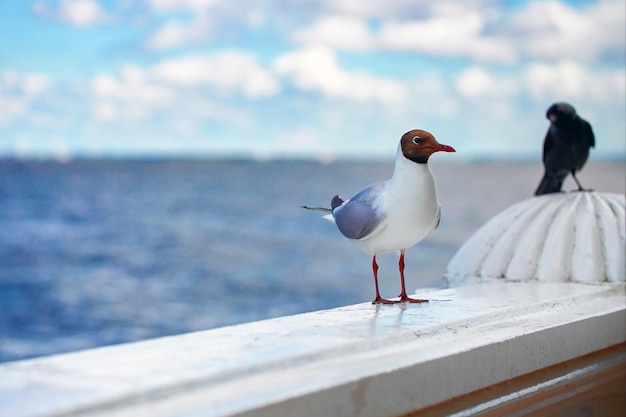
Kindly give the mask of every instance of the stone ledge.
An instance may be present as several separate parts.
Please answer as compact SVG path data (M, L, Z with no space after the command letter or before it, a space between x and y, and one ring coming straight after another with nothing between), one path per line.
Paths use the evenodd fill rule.
M626 341L626 302L623 284L591 285L568 283L513 283L492 282L450 289L418 292L418 296L431 299L431 303L418 305L382 305L361 304L211 330L0 365L0 415L21 417L79 415L84 416L161 416L184 415L223 416L317 416L324 415L393 416L415 411L544 368L588 354Z

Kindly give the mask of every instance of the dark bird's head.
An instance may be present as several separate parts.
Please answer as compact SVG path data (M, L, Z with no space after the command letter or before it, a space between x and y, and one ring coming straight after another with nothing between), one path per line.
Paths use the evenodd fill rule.
M546 113L546 117L553 123L557 124L573 120L578 116L574 107L568 103L562 102L557 102L552 105L548 109Z
M451 146L440 144L431 133L423 130L417 129L406 133L401 137L400 146L404 157L416 163L427 163L429 158L433 153L441 151L448 152L455 152L455 149Z

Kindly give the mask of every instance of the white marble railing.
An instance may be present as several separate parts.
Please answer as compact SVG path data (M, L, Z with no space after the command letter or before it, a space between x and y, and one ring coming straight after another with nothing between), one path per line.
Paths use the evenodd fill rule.
M604 369L626 369L626 298L623 284L590 285L571 283L536 283L488 282L451 289L421 292L418 296L431 298L431 302L419 305L372 305L368 303L158 339L0 365L0 416L28 417L45 416L395 416L422 411L428 415L456 414L469 415L500 407L535 392L562 385L563 378L594 378ZM590 358L584 364L533 382L529 387L469 400L466 394L488 390L546 369L559 369L556 364L576 364L580 358ZM602 376L605 387L612 387L617 380ZM607 352L611 352L594 360L593 352Z

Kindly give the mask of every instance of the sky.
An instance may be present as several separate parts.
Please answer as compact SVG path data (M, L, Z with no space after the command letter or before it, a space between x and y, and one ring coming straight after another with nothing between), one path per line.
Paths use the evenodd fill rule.
M544 112L555 101L569 101L593 127L597 145L592 157L626 157L626 8L624 0L575 1L403 0L13 0L0 2L0 157L39 157L65 159L74 157L207 156L316 158L324 161L339 158L392 158L400 136L415 127L430 131L441 142L455 147L460 159L511 158L539 158L548 123Z

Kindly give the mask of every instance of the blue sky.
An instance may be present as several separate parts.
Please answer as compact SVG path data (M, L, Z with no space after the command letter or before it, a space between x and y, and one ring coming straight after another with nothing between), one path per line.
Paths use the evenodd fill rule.
M414 127L431 131L442 142L456 147L459 158L524 157L538 158L548 123L543 114L552 102L569 100L592 125L598 141L594 156L624 157L626 150L626 7L623 0L578 1L326 0L14 0L0 3L0 156L37 157L174 155L179 156L232 155L248 157L393 157L399 136Z

